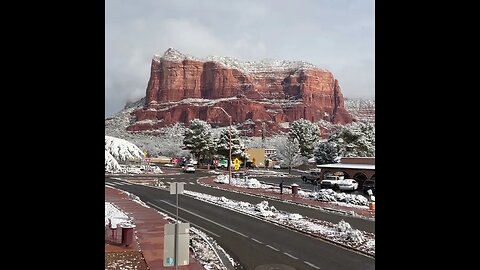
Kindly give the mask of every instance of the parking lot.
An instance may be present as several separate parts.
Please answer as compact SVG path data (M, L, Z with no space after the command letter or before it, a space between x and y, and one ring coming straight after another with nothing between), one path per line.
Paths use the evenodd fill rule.
M320 190L320 186L315 186L309 182L305 183L301 178L302 174L299 172L292 170L290 176L285 177L283 176L266 176L262 177L260 176L255 176L255 178L262 182L270 183L276 186L280 184L283 179L284 182L284 186L288 187L292 184L298 184L301 190L309 191ZM369 196L365 193L360 189L359 189L355 191L341 191L346 193L358 195ZM285 175L289 175L288 173L288 169L275 169L274 172L281 172Z

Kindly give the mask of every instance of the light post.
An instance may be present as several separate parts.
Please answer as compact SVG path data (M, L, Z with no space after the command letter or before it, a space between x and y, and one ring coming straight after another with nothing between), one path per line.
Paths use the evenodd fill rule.
M229 160L227 163L229 171L229 185L231 185L231 177L232 173L231 171L231 167L232 153L231 155L232 146L231 135L232 119L231 115L230 115L221 107L212 107L214 108L222 110L228 117L229 119Z

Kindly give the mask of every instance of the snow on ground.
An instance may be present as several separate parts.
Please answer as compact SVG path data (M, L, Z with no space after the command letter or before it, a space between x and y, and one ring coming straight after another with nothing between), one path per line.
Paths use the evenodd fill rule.
M331 189L321 189L321 190L314 192L305 191L301 190L298 191L299 196L309 199L335 203L339 205L359 208L368 209L369 202L367 198L361 195L349 194L341 192L336 192ZM251 188L272 189L274 186L270 184L266 184L260 183L257 179L248 177L247 179L234 178L232 177L231 181L231 185L242 187ZM228 184L229 182L228 175L218 175L213 182ZM291 194L291 189L284 188L283 191L284 194ZM279 190L275 190L274 192L279 192Z
M361 195L352 194L348 194L343 192L336 192L331 189L322 189L317 192L304 192L300 195L308 198L312 198L316 200L327 202L339 202L338 204L343 203L340 205L350 206L354 205L359 206L366 206L363 208L368 208L369 202L367 198Z
M229 263L235 267L236 264L232 257L212 238L201 231L191 226L189 231L190 235L190 246L197 261L199 261L207 270L211 269L214 270L225 270L230 269L223 265ZM130 220L128 216L109 202L105 202L105 225L108 225L108 219L114 217L116 221L121 221ZM145 207L150 208L134 194L122 190L116 189L126 194L134 201ZM157 210L155 211L174 224L175 219ZM218 252L221 252L228 260L228 262L222 262L219 258Z
M366 232L351 228L350 224L342 220L340 223L336 224L325 221L304 217L296 213L289 213L275 209L273 206L268 206L268 201L263 201L259 204L253 205L247 202L231 200L224 197L219 197L185 190L184 193L194 197L198 199L241 212L260 218L305 232L348 246L357 250L369 253L375 255L375 235L371 233Z
M116 207L116 206L111 203L107 202L105 202L105 225L107 225L110 223L112 228L116 228L120 223L131 223L131 219L123 212Z
M105 150L109 152L116 160L125 161L135 160L139 161L143 159L144 153L135 145L126 140L113 137L105 135Z

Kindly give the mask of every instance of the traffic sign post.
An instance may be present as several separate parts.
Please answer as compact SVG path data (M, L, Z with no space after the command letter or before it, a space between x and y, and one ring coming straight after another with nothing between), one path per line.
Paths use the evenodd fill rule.
M175 266L178 270L178 266L187 265L189 264L189 236L188 232L189 228L189 223L178 223L178 194L183 194L184 188L184 182L177 182L173 183L170 183L170 194L176 194L176 220L175 224L165 224L164 251L164 266Z
M234 165L234 169L237 170L239 170L240 166L240 160L237 158L236 157L233 161Z

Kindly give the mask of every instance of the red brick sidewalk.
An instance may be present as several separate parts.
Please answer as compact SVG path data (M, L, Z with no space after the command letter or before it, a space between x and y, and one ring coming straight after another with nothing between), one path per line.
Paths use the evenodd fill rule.
M138 243L134 243L129 247L124 247L111 245L106 242L105 248L105 252L117 252L121 250L141 250L150 270L165 269L173 269L170 267L163 267L163 251L164 225L168 223L157 211L151 208L147 208L133 201L124 193L116 189L105 186L105 201L110 202L114 204L129 216L133 218L136 226L135 233L138 239ZM190 255L190 264L187 266L179 266L178 268L182 270L204 270L203 266Z
M322 208L327 208L342 211L349 212L354 211L357 215L369 218L375 218L375 211L372 210L353 207L343 206L331 203L314 200L303 198L297 195L295 198L292 194L285 194L281 195L278 190L270 189L271 190L261 189L254 189L235 186L219 183L214 182L215 177L206 177L197 181L199 182L213 187L237 191L238 192L248 193L280 200L289 201L295 203L304 204ZM284 187L284 192L286 189Z

